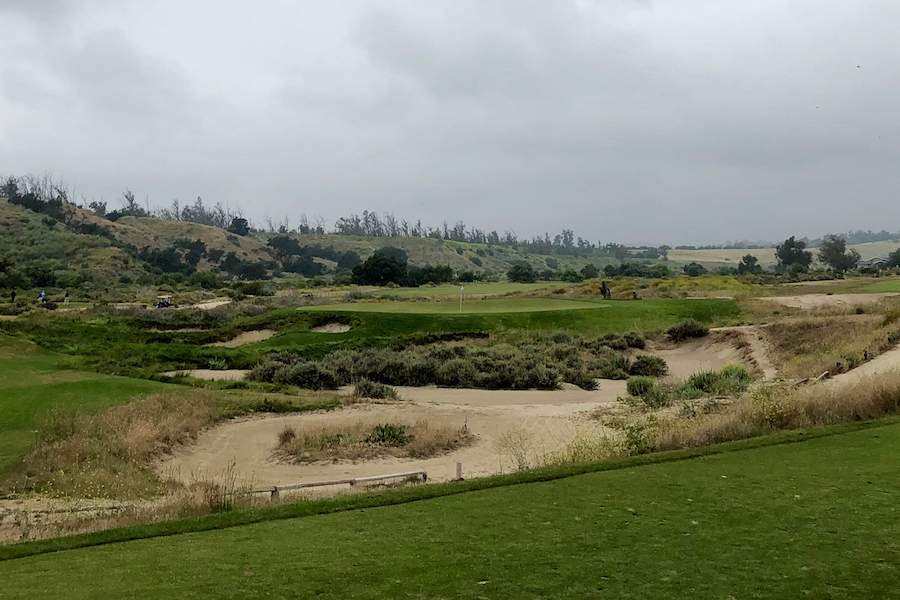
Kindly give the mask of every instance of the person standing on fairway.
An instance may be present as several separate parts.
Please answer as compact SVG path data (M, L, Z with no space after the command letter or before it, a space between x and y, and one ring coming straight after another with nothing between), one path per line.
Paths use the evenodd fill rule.
M15 305L17 294L16 289L14 288L13 287L10 293L11 304Z

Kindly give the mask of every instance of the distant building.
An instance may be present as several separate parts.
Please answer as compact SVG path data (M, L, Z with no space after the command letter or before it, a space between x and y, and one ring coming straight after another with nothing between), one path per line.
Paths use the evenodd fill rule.
M858 269L879 270L884 269L888 267L888 259L881 257L875 257L859 261L858 265Z

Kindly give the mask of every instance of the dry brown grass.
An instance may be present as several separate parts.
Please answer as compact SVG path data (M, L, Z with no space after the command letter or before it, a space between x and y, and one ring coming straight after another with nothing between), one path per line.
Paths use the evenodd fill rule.
M863 314L829 318L817 317L783 321L770 324L765 330L781 372L784 376L801 378L818 376L826 370L833 374L848 370L894 346L894 337L900 328L896 323L884 315L876 314Z
M900 374L889 374L860 381L856 384L839 386L820 384L798 389L782 383L759 387L720 413L702 416L692 420L676 420L660 425L655 436L655 449L662 450L703 446L770 433L775 431L873 419L900 412Z
M426 458L455 450L472 442L474 438L467 429L444 424L437 424L422 420L411 423L396 422L382 423L371 420L358 420L350 422L297 429L287 427L279 433L275 454L279 459L300 463L323 461L356 460L369 460L386 456L420 458Z
M211 393L193 390L186 392L153 395L96 415L74 415L59 411L51 413L43 423L34 446L5 486L9 492L38 492L53 496L71 496L85 498L113 498L146 497L162 491L162 484L149 467L154 459L176 446L193 440L202 429L217 419L215 399Z

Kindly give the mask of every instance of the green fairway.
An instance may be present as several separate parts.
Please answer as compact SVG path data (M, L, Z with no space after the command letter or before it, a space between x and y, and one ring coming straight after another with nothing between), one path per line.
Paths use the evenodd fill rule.
M892 277L890 278L884 278L864 286L858 291L866 293L883 293L900 292L900 278L896 277Z
M39 417L54 407L82 411L95 411L127 400L138 395L163 389L164 385L155 382L60 369L60 358L24 341L0 335L0 427L0 475L6 472L27 450L34 438L34 430Z
M577 476L548 482L510 486L405 504L94 547L0 562L4 598L266 598L271 597L382 598L894 598L900 582L900 526L896 506L900 485L896 472L896 448L900 440L900 425L895 424L801 442Z
M547 298L512 298L470 299L461 304L456 300L430 301L370 302L362 302L326 305L308 308L308 310L366 312L378 312L414 314L481 314L572 310L583 309L597 309L608 305L586 301L566 300Z
M472 282L474 283L431 285L425 285L413 288L389 288L365 286L354 289L359 292L406 298L458 299L460 292L460 285L464 286L464 294L466 298L480 298L490 296L530 292L541 289L568 287L572 284L559 282L519 283L507 282ZM346 293L346 289L342 289L341 293Z

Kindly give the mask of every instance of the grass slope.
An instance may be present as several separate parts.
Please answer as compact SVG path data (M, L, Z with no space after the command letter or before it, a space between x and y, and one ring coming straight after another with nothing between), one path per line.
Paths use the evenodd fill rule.
M35 424L42 415L54 408L83 412L94 412L115 404L122 403L138 395L162 390L165 386L155 382L60 369L60 357L39 349L31 343L0 335L0 436L0 476L7 472L25 453L33 441Z
M895 511L900 482L895 476L895 449L900 440L900 423L788 444L581 475L552 481L502 487L418 502L74 550L0 562L0 573L7 598L168 598L172 597L471 598L775 598L798 597L833 598L892 597L900 583L900 524Z
M100 287L118 279L122 275L136 276L142 272L140 265L108 239L99 236L76 233L58 222L0 199L0 257L9 261L15 269L27 273L36 267L45 267L53 273L60 287Z

